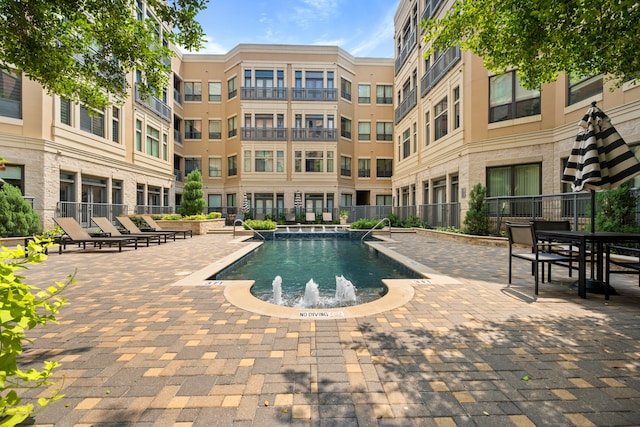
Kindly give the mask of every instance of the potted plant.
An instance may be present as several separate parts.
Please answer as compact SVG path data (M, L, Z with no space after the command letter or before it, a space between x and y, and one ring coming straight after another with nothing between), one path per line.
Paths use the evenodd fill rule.
M340 211L340 224L342 225L346 225L349 217L348 211L345 209L344 209Z

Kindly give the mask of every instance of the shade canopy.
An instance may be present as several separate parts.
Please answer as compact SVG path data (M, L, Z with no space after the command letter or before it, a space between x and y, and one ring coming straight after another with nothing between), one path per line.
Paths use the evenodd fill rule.
M579 130L562 177L562 182L571 183L573 191L594 190L606 190L618 188L622 184L640 173L640 164L629 147L613 126L608 116L593 103L579 124Z

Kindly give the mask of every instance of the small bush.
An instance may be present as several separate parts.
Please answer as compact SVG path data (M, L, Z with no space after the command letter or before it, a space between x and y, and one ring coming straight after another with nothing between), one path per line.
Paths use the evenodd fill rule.
M178 208L178 213L185 216L202 214L206 205L206 202L204 196L201 173L197 168L188 174L181 200L181 204Z
M41 229L40 221L38 216L34 211L30 204L22 196L20 190L16 187L6 183L0 189L0 237L27 236L38 234Z
M380 223L380 219L370 219L363 218L351 223L351 228L354 229L367 230L372 229L375 225L379 229L384 227L385 223Z
M249 219L243 222L243 228L246 230L252 229L255 230L275 230L277 227L277 222L270 220L255 220Z
M180 220L183 218L182 215L178 214L167 214L165 215L164 215L160 218L161 220L174 221Z
M469 206L465 216L464 223L465 227L464 229L465 233L473 235L488 235L490 225L488 213L488 207L485 202L487 191L486 187L479 183L477 183L472 189L469 196Z

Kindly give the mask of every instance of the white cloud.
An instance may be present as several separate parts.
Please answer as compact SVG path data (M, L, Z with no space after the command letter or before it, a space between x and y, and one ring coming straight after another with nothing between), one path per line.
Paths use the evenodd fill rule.
M205 54L226 54L230 49L227 48L217 43L210 40L205 40L204 47L196 53Z
M394 39L394 17L396 8L390 8L384 16L381 19L376 26L362 36L362 40L353 48L349 50L352 55L357 56L371 56L378 57L382 56L389 57L393 57L393 51L376 53L376 48L381 45L387 44ZM394 46L392 42L390 46Z

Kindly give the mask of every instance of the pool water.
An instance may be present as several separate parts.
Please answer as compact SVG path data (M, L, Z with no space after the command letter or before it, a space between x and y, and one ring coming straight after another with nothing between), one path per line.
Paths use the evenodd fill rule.
M389 260L360 242L346 239L322 239L318 240L300 239L267 241L253 252L229 268L217 274L214 279L241 280L250 279L256 281L251 290L253 295L265 301L273 302L273 282L277 275L281 277L282 305L295 306L304 296L306 284L312 279L317 284L323 307L340 306L339 302L334 301L336 290L336 276L343 276L356 287L356 304L372 301L381 297L386 292L386 288L382 282L383 278L416 278L421 276Z

